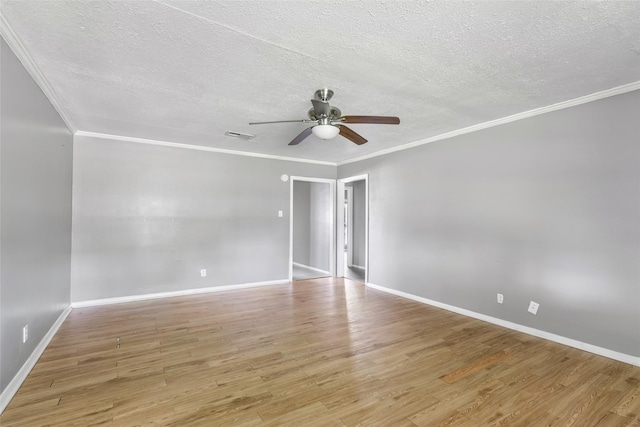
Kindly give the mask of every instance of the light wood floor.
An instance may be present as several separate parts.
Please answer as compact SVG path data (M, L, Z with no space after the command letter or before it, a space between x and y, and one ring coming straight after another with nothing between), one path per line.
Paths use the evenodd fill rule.
M640 426L640 368L628 365L367 288L359 283L330 278L282 285L73 310L0 419L2 427L17 426L161 425L184 426L480 426L503 425L532 426Z

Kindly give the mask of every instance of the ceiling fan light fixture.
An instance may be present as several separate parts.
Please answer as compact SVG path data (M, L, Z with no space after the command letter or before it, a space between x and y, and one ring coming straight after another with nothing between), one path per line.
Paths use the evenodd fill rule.
M314 135L321 139L325 140L334 138L339 134L340 130L337 126L332 125L328 124L320 124L312 127L312 131Z

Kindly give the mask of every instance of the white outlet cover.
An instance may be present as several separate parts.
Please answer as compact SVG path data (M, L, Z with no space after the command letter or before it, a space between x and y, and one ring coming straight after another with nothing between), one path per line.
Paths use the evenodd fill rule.
M539 304L536 302L532 301L531 300L528 309L528 311L533 314L536 315L539 308Z
M26 343L28 339L28 325L25 325L23 328L23 343Z
M206 277L207 273L206 269L201 269L200 271L201 277Z
M278 217L283 217L283 212L284 211L280 210L278 212Z
M504 298L503 294L499 293L497 295L497 301L499 304L503 304Z

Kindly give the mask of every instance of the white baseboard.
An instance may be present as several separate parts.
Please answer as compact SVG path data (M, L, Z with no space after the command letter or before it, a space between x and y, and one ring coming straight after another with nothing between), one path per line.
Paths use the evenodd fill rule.
M358 269L360 270L364 270L367 269L363 266L358 265L354 264L347 267Z
M0 395L0 414L1 414L14 396L45 350L66 318L72 310L72 307L67 307L61 314L35 348L29 357L5 389Z
M313 267L303 264L294 262L292 263L295 267L296 266L318 272L323 274L330 275L332 274L328 271Z
M137 295L90 300L72 302L70 307L78 308L114 304L154 299L191 295L205 293L217 292L242 289L253 287L275 285L289 283L289 279L283 279L279 280L267 281L232 285L227 285L214 287L200 288L176 291Z
M450 305L411 294L371 283L367 283L366 286L395 295L440 308L463 315L484 321L517 331L572 347L605 357L640 367L640 357L633 356L579 341L569 338L511 322Z

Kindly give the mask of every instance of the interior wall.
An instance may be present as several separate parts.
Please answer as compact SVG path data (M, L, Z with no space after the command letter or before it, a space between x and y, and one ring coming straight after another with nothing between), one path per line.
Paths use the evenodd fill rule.
M328 178L335 179L336 167L299 162L234 155L76 135L74 149L73 226L73 247L71 289L71 301L79 301L288 279L289 267L289 184L279 180L282 174ZM200 277L200 269L207 269L207 277ZM283 218L278 217L278 210L285 212Z
M310 241L311 233L310 229L311 211L311 182L295 180L293 184L293 262L304 265L310 266Z
M310 245L309 252L310 266L325 271L330 271L331 237L331 207L330 196L331 198L330 185L327 183L312 182L310 190Z
M70 131L48 100L3 39L0 46L1 61L0 84L1 99L0 104L0 325L0 391L4 390L70 302L72 159L73 138ZM29 337L26 343L22 344L22 328L29 324Z
M638 191L640 148L640 91L635 91L378 157L339 166L339 178L369 173L369 282L382 286L634 356L640 356L640 285L640 195ZM526 312L530 299L541 304L537 316ZM504 305L496 304L496 293L504 293Z

